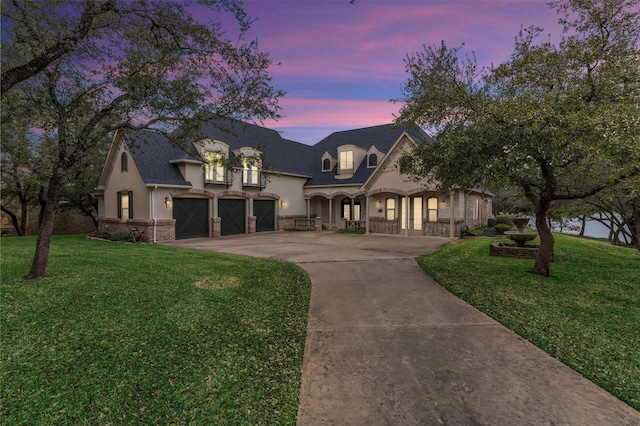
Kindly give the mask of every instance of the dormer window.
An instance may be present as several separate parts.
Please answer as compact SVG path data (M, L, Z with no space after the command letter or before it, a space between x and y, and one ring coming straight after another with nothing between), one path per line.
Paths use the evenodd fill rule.
M331 163L330 159L326 158L323 161L322 170L325 171L330 171L331 169Z
M206 152L204 156L206 162L205 165L205 183L225 183L225 168L223 159L222 154L218 153Z
M243 160L243 186L259 186L260 182L259 181L259 169L257 164L248 160Z
M377 154L373 153L368 156L368 167L376 167L378 163L378 159Z
M339 154L339 173L344 174L354 173L353 150L347 151L341 151Z

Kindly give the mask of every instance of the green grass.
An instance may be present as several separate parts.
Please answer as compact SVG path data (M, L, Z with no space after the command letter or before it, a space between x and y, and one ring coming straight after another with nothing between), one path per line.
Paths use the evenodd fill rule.
M303 270L292 264L145 244L108 243L88 240L81 236L59 236L53 238L47 278L37 280L24 280L33 254L35 238L1 238L0 420L6 425L119 424L295 424L311 282Z
M555 260L551 265L551 277L545 278L529 273L534 261L489 256L489 245L495 238L476 238L449 245L437 252L419 259L420 266L441 285L594 382L636 409L640 409L640 253L635 250L612 246L602 242L556 234Z

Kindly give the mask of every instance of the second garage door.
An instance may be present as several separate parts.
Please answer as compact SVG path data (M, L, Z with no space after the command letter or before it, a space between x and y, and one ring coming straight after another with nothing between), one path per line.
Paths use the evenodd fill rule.
M256 232L275 231L275 200L254 200L253 205L254 216L256 216Z
M246 202L242 199L218 199L218 213L221 220L221 235L229 235L245 233L245 223L246 217L245 210Z

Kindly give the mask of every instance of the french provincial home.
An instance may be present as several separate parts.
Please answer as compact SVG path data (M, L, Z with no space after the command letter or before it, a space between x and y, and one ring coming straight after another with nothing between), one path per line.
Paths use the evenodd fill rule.
M464 227L475 228L486 225L492 213L492 196L476 188L462 188L453 192L441 193L435 186L413 181L404 171L398 161L404 152L410 152L418 140L430 138L420 128L389 124L333 133L313 146L285 139L276 131L255 125L229 120L213 120L201 126L202 139L193 141L190 147L179 148L166 137L152 130L141 130L125 137L119 132L115 135L94 195L98 199L99 229L110 232L127 232L135 226L148 242L296 229L325 229L358 228L366 233L458 237Z

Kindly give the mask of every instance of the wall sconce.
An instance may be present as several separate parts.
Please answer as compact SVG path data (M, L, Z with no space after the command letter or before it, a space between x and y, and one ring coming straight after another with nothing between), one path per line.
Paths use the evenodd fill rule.
M380 200L379 199L376 203L377 208L381 208L382 206L382 201Z
M172 205L172 200L169 195L165 197L164 202L165 208L170 209Z
M442 199L441 204L442 207L446 207L446 200L444 199Z
M286 205L286 202L283 198L280 202L281 209L282 207L283 209Z

